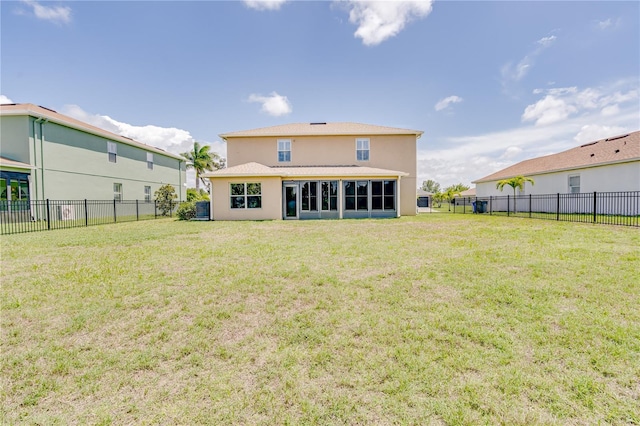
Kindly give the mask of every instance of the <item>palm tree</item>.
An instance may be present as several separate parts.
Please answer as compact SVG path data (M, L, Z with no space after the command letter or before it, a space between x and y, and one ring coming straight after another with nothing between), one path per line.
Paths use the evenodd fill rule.
M510 178L501 180L497 182L496 188L502 191L505 185L512 186L514 194L514 200L516 196L516 189L523 190L526 182L530 182L533 186L535 181L531 178L522 176L517 176Z
M187 160L187 169L194 169L196 173L196 190L199 191L200 186L199 184L201 179L200 175L208 171L220 169L224 167L224 159L220 157L217 153L209 152L210 146L205 144L201 146L199 142L194 142L193 148L191 151L180 154ZM206 184L203 179L203 184Z

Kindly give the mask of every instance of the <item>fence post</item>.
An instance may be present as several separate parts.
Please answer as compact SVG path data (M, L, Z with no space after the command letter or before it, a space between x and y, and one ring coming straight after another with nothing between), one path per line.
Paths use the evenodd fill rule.
M114 198L113 202L114 214L114 223L117 222L116 204L116 199Z
M170 199L170 217L172 217L173 203L172 199L171 201Z
M157 219L157 200L154 200L154 218Z
M46 205L47 223L47 229L49 230L51 229L50 204L50 200L48 199L46 199Z
M511 215L510 214L510 197L511 196L507 195L507 216Z
M529 194L529 218L533 217L532 216L532 194Z
M139 206L137 198L136 201L136 220L139 221Z
M492 196L489 196L489 212L491 216L492 214Z
M593 222L596 223L597 223L597 193L598 192L594 191L593 198Z
M463 214L466 214L466 198L467 197L463 198Z
M85 226L88 227L88 204L87 199L84 199L85 217Z
M560 193L557 193L556 213L556 220L559 221L560 215Z

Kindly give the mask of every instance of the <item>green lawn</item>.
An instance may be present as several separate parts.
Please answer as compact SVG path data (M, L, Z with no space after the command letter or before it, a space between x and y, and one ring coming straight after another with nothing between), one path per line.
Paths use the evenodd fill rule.
M1 340L2 424L471 424L531 425L640 424L640 231L633 228L472 215L433 214L401 219L288 222L177 222L168 219L0 237L2 282Z

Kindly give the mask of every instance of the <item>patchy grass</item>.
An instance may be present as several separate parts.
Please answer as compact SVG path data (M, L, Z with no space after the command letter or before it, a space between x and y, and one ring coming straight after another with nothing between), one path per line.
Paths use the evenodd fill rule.
M415 218L293 222L178 222L164 220L55 231L2 237L1 367L3 424L451 424L640 424L640 233L635 229L469 215L424 214Z

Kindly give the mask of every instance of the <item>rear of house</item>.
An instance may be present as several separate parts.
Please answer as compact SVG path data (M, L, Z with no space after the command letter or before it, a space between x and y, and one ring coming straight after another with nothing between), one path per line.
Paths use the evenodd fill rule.
M416 142L423 132L412 130L353 123L299 123L230 133L220 135L227 143L227 160L228 168L205 174L212 182L211 213L214 220L317 219L392 217L416 214Z

